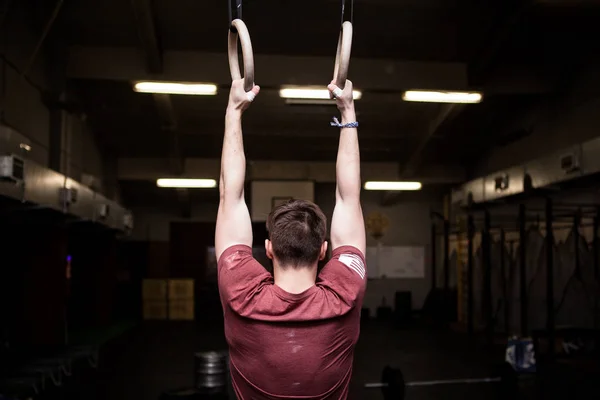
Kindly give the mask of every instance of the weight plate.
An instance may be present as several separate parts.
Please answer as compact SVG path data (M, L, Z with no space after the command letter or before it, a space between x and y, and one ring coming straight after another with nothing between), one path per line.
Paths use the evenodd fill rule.
M499 390L501 399L516 399L518 394L519 382L518 374L509 363L504 363L500 366L498 375L501 379L500 386Z
M401 370L387 366L382 370L381 382L387 384L387 386L382 387L382 391L384 400L404 400L405 396L405 382L404 377Z
M229 373L228 366L228 352L206 352L204 353L195 353L195 387L203 393L209 390L216 393L220 393L224 391L228 384L228 377Z

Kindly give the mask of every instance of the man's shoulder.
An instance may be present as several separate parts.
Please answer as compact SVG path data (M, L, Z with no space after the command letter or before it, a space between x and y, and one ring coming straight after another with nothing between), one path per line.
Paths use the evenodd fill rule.
M219 269L226 268L231 268L239 264L245 264L251 261L258 262L253 258L252 248L246 245L239 244L235 244L226 248L223 252L218 258L217 263Z
M332 258L330 259L339 259L340 256L346 255L350 255L355 256L359 258L364 261L365 260L365 256L361 250L354 246L350 245L343 245L336 247L332 252Z
M340 246L333 250L331 258L325 266L323 270L330 268L334 265L340 265L345 267L351 271L355 272L360 278L365 279L366 275L366 261L362 252L357 248L353 246Z
M238 290L243 289L247 291L251 291L255 290L262 284L271 280L273 276L252 256L252 249L246 245L234 245L227 248L220 256L218 262L218 267L219 287L223 290Z

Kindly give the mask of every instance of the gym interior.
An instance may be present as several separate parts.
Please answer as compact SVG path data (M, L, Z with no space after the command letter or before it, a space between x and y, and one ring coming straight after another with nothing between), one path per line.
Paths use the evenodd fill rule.
M367 289L361 314L361 335L356 348L349 399L508 399L597 398L599 388L600 284L600 77L600 1L544 0L483 1L467 0L353 0L302 1L80 0L1 0L0 13L0 399L20 399L162 399L233 398L227 379L226 345L217 282L214 238L224 117L231 80L227 44L232 18L243 19L251 36L256 82L262 89L243 120L247 170L246 198L252 218L255 256L267 269L265 217L276 204L291 198L314 200L330 219L335 202L335 162L340 131L329 124L338 111L322 90L332 79L341 22L351 22L353 33L348 78L354 82L364 188L360 196L367 229ZM182 91L142 90L139 82L184 83ZM161 187L159 179L194 178L197 187ZM296 97L283 89L306 90ZM202 83L192 95L185 90Z

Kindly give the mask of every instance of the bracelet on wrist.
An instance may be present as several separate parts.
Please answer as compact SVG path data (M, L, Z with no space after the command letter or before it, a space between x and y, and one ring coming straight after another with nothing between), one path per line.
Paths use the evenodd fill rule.
M333 122L330 122L330 125L335 127L344 128L356 128L360 125L359 124L357 121L344 124L341 124L337 118L338 117L333 117Z

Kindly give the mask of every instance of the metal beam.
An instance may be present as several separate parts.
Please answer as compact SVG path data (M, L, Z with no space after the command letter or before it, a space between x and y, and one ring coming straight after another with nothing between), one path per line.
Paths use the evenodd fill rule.
M21 75L26 78L28 74L45 42L45 41L53 26L55 21L58 16L64 2L64 0L58 0L48 20L47 21L39 38L23 69L21 71Z
M231 79L229 74L227 54L193 51L163 51L163 73L151 73L135 48L92 47L73 46L69 47L69 62L67 72L69 78L125 81L150 80L209 82L224 87L229 87ZM390 95L410 89L455 90L466 90L473 89L468 83L466 63L406 61L379 59L353 58L350 77L358 89L371 92L378 95ZM333 61L330 57L269 55L255 53L255 64L258 75L257 81L264 89L278 88L282 85L322 85L324 78L327 83ZM530 66L517 64L504 67L492 76L489 82L476 88L488 94L507 94L548 93L554 88L541 76L538 69L534 69ZM113 62L106 63L107 58Z
M172 102L171 97L166 94L153 94L153 96L161 122L161 129L166 130L176 130L177 126L177 120L174 108Z
M70 50L68 77L78 79L101 79L131 81L136 80L170 80L179 81L210 82L228 87L231 81L225 49L223 53L213 53L193 51L163 51L163 74L148 73L143 62L139 58L139 53L133 48L90 47L72 46ZM463 63L423 62L352 58L351 78L362 90L399 91L416 88L425 89L449 89L461 90L468 89L467 66ZM266 87L278 87L285 84L298 85L310 85L327 83L330 78L334 59L330 57L291 56L255 54L255 66L257 73L257 82Z
M422 9L422 8L439 10L442 9L451 9L456 7L457 0L446 0L442 1L438 0L404 0L401 2L394 0L354 0L355 4L374 6L376 5L389 6L393 6L403 10L408 9ZM339 0L325 0L329 3L339 3ZM324 0L312 0L312 2L322 4Z
M154 12L150 0L131 0L131 3L134 15L139 38L142 44L146 58L146 65L150 73L162 73L163 65L162 56L154 20ZM111 60L113 63L115 60Z
M429 124L416 147L412 152L411 158L409 160L404 166L401 172L401 178L407 178L415 174L422 162L423 154L424 150L431 139L436 133L442 124L448 120L453 116L457 115L464 107L462 105L452 104L445 104L440 106L440 109L437 115Z
M152 74L161 74L163 71L163 59L155 24L155 20L154 11L150 0L130 0L135 18L138 34L145 54L147 71ZM175 111L170 96L166 94L154 94L153 97L161 123L161 131L170 138L169 158L170 164L170 174L177 175L183 173L183 162L182 153L180 145L181 140L180 135L177 129L177 120Z
M479 83L485 82L489 76L494 65L498 53L502 48L510 37L513 30L522 20L528 11L534 6L536 1L532 0L523 0L514 5L501 25L492 34L489 40L486 41L478 53L478 58L474 61L470 72L472 81Z
M169 159L170 173L175 176L179 176L183 174L185 170L185 162L182 151L181 144L181 135L177 131L171 130L164 130L164 133L167 134L170 139Z
M335 172L335 162L270 161L258 160L249 160L247 166L247 180L312 180L316 182L334 183L336 179ZM153 181L162 177L167 177L171 175L168 160L163 158L119 158L118 163L118 174L119 180L144 180ZM465 170L459 167L451 168L444 166L424 169L418 179L426 184L456 184L465 181ZM207 178L218 179L220 168L220 159L189 158L185 160L184 171L181 176L193 178ZM361 167L362 180L398 180L399 163L371 162L362 162Z
M558 6L571 7L592 6L596 7L600 5L600 0L535 0L536 3L546 6Z

